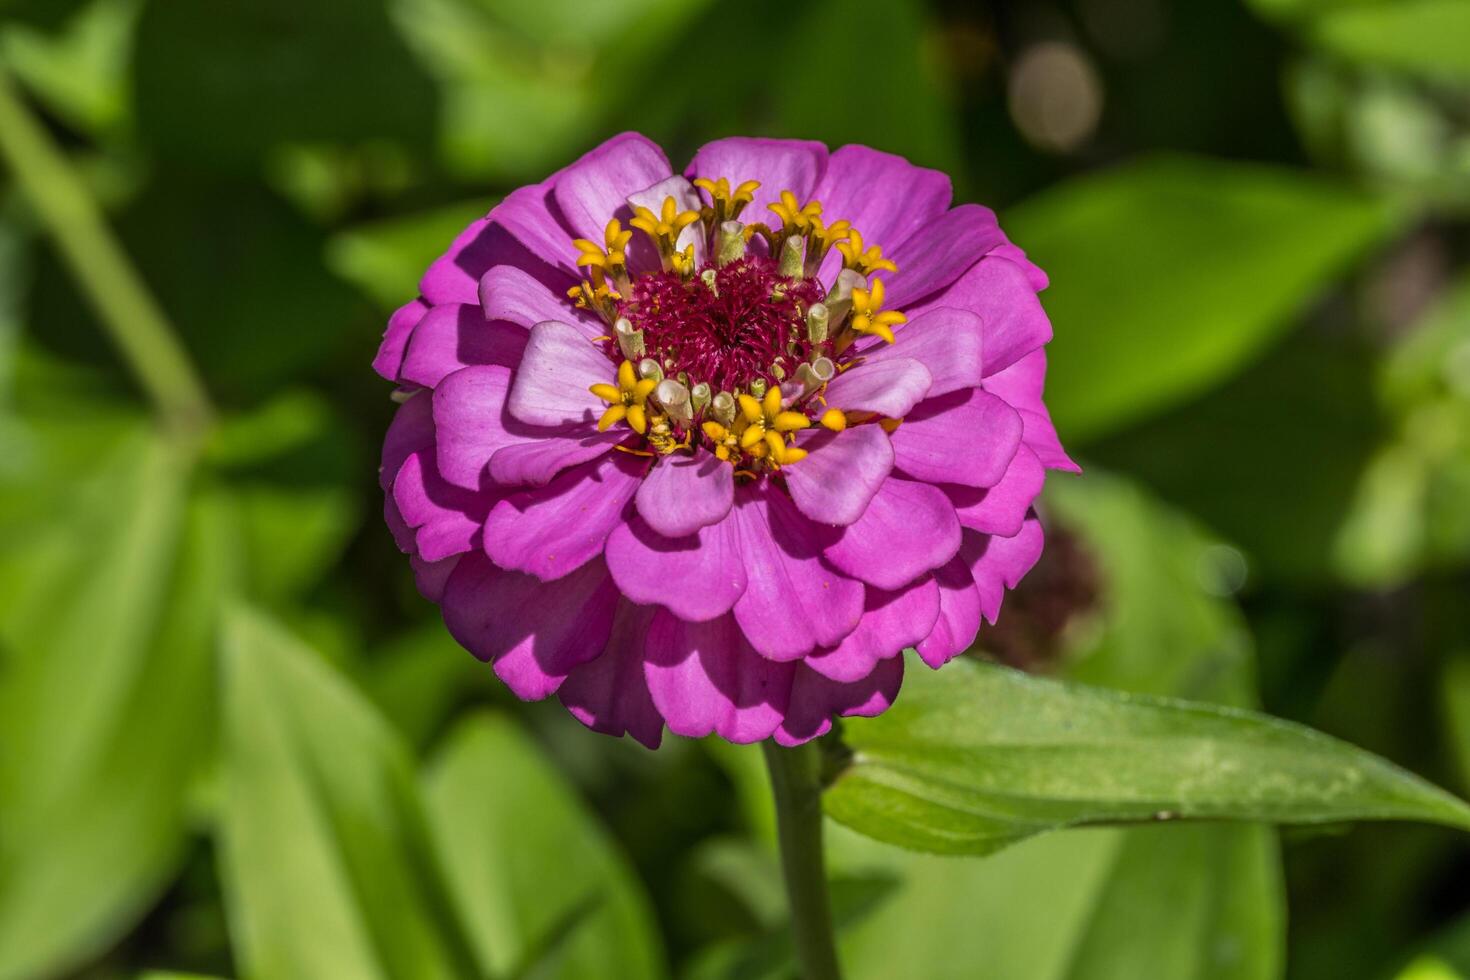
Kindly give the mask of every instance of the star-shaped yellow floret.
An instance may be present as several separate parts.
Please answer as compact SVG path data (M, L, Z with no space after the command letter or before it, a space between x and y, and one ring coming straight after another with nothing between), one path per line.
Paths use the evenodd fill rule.
M711 212L714 226L737 218L746 205L752 202L754 191L760 187L760 181L749 180L742 182L732 190L728 178L721 177L714 180L706 178L697 178L692 182L695 187L705 190L711 198Z
M683 230L701 219L700 212L693 210L680 211L678 203L673 196L667 196L663 202L660 213L656 215L648 207L634 206L634 216L628 223L647 234L656 245L665 270L674 269L681 264L675 257L682 254L676 244Z
M780 195L780 200L767 206L783 221L783 232L805 234L811 230L813 219L819 218L823 209L820 201L812 200L800 206L792 190L783 190Z
M844 258L844 266L855 270L866 277L881 269L896 273L898 267L890 260L883 258L881 246L875 244L865 249L865 244L862 234L855 228L851 228L847 241L836 246Z
M579 266L597 267L612 272L626 265L625 250L631 238L632 232L623 228L620 221L615 218L609 221L605 229L604 246L587 239L575 239L574 244L581 253L575 262Z
M600 383L590 386L589 391L609 404L609 408L600 417L597 428L604 432L617 422L624 421L636 432L641 435L648 430L647 400L659 382L652 379L639 379L631 362L625 360L618 367L615 383Z
M894 343L893 326L906 322L906 316L898 311L882 311L885 287L882 279L875 279L870 289L854 288L852 292L853 315L852 327L856 332L878 336L888 343Z
M740 448L750 455L758 458L767 457L780 466L796 462L808 455L806 451L788 443L789 434L811 426L811 420L799 412L782 410L780 387L771 387L759 401L751 395L742 393L737 398L740 418L745 426L738 436Z

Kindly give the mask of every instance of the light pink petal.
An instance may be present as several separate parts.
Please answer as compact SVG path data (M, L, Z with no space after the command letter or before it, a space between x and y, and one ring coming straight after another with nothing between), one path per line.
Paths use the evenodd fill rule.
M795 664L774 662L754 652L730 616L699 623L686 622L663 610L657 613L647 635L645 651L645 674L654 704L673 733L689 737L703 737L715 733L734 743L750 743L768 738L781 723L787 709Z
M890 308L901 309L948 286L992 249L1005 242L993 212L979 205L965 204L928 223L886 254L898 267L898 273L886 275L886 305Z
M546 581L556 580L602 554L607 535L623 522L626 505L636 491L647 462L623 453L607 453L599 458L564 471L543 488L515 493L495 505L484 522L484 551L500 567L528 573Z
M902 682L903 657L895 656L878 663L867 677L848 683L837 682L799 664L791 688L790 703L782 724L774 734L775 742L787 746L798 745L824 734L832 728L832 715L873 717L886 711L896 698Z
M828 159L825 172L813 195L824 204L824 217L828 223L845 219L860 231L866 244L880 244L888 254L912 234L947 211L952 194L951 184L947 175L939 171L915 166L903 158L859 145L846 145L833 152Z
M1024 270L1009 260L991 254L978 262L948 288L906 311L914 321L940 308L960 308L978 315L983 323L984 347L984 373L988 376L1004 370L1026 355L1041 348L1052 338L1052 326Z
M734 490L733 467L700 448L693 456L673 455L663 457L654 466L637 491L637 511L651 528L664 537L677 538L692 534L701 528L723 520L732 506Z
M593 426L581 426L563 430L539 429L537 438L508 443L495 451L489 460L488 473L490 481L503 486L544 486L565 469L588 461L609 452L628 435L615 428L600 433ZM526 428L510 420L512 432Z
M559 698L573 716L593 731L618 737L626 733L650 749L656 749L661 742L663 720L652 700L644 673L644 650L646 634L656 609L622 600L618 605L605 651L595 659L572 670L557 692Z
M430 306L421 299L416 299L397 310L390 318L378 351L373 362L373 369L381 376L390 381L397 382L400 378L400 368L410 337Z
M662 205L668 197L674 197L679 211L698 211L705 205L699 193L684 176L674 175L628 196L629 214L634 206L644 207L656 214L661 214ZM646 235L636 230L628 251L630 267L634 272L657 270L661 265L656 250ZM680 251L693 244L696 269L705 261L706 241L703 223L695 222L682 231L676 243Z
M701 528L696 534L680 538L666 538L654 532L640 516L613 530L606 543L605 558L612 576L624 594L635 603L662 605L682 620L705 621L727 614L747 588L747 575L741 556L737 527L732 513L720 522Z
M972 389L928 400L916 408L891 435L896 467L907 475L932 483L952 483L975 487L989 487L1000 481L1021 444L1022 420L1018 413L1003 400L981 389Z
M925 396L932 398L965 388L979 387L983 379L983 326L979 317L969 311L947 308L932 308L897 329L894 344L875 342L861 353L865 363L874 364L889 360L911 359L922 363L929 373L932 381Z
M961 525L976 531L1008 537L1019 533L1030 508L1042 489L1045 477L1045 469L1034 452L1023 443L1002 479L992 487L983 489L947 484L943 487L955 509Z
M895 457L887 435L877 424L864 424L835 433L825 429L809 429L798 433L796 443L810 453L806 458L782 470L792 499L803 514L822 524L844 526L858 520L893 467Z
M529 331L537 323L548 321L562 322L573 326L589 340L603 333L601 321L575 306L564 293L554 292L521 269L509 265L492 267L479 281L478 300L486 320L505 320Z
M625 199L634 192L647 187L669 176L673 170L662 150L654 143L638 133L628 132L614 136L559 173L554 180L554 197L565 225L572 233L571 237L587 239L603 245L605 225L617 214L626 214Z
M1002 398L1019 412L1023 421L1024 431L1023 439L1033 450L1047 468L1081 473L1081 469L1064 451L1047 409L1042 399L1046 370L1046 355L1044 350L1037 350L1019 360L1009 368L986 379L984 389Z
M522 700L538 700L554 693L573 668L598 656L606 646L619 596L601 560L590 562L574 573L549 584L522 573L501 569L481 554L469 553L462 558L445 587L442 606L445 624L457 641L479 659L491 662L497 675Z
M526 330L505 321L486 321L479 305L445 304L432 309L421 320L410 338L400 372L401 380L426 387L435 387L448 375L462 368L476 365L497 364L512 367L520 361L527 337Z
M928 484L892 477L884 481L859 520L841 530L833 543L828 544L823 553L837 569L868 584L890 590L901 588L925 573L950 561L959 550L961 530L954 508L943 491Z
M734 510L748 585L734 607L734 616L751 645L766 658L785 661L800 658L817 647L834 646L856 627L863 613L864 589L861 583L837 572L821 556L819 533L778 489L739 489Z
M866 591L865 609L862 621L838 646L806 657L802 663L832 680L847 683L869 675L879 661L889 658L929 636L938 620L940 609L940 589L931 576L898 592L887 592L871 588Z
M486 467L492 455L501 448L523 442L540 442L542 435L508 417L505 407L511 380L510 370L500 364L464 368L444 378L431 394L439 473L452 483L471 489L480 489L484 480Z
M532 327L522 362L516 371L506 404L510 414L525 424L555 427L595 423L608 406L590 390L592 384L613 382L617 367L576 328L563 323L548 321Z
M1044 535L1040 521L1033 510L1024 523L1020 534L1007 538L965 530L960 556L968 567L981 599L981 607L987 621L993 624L996 620L1006 591L1016 586L1041 556Z
M959 556L933 573L933 579L939 590L939 615L929 635L916 645L917 652L927 665L936 669L967 650L973 644L981 624L982 606L981 595L963 558Z
M740 220L748 224L758 222L774 225L780 222L767 206L779 200L782 190L790 190L803 205L810 199L826 167L828 152L823 144L811 141L739 137L719 140L706 144L698 150L686 171L688 178L729 179L732 188L747 180L757 180L762 185L754 192L752 201L741 214Z
M918 360L891 356L867 359L845 370L828 384L825 396L828 405L848 411L869 411L888 418L902 418L929 393L932 378L929 371Z

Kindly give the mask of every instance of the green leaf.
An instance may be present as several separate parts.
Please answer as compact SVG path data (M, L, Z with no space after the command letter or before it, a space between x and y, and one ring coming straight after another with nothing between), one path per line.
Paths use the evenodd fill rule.
M126 76L133 32L140 4L134 0L92 0L55 36L30 25L16 24L0 34L0 50L8 66L55 112L69 122L95 134L117 130L125 121L130 108Z
M1370 65L1396 69L1431 79L1453 82L1470 81L1470 4L1466 0L1402 0L1396 3L1344 5L1313 20L1308 34L1318 45L1344 58Z
M1029 677L1007 669L962 661L947 666L942 677L914 663L899 702L884 715L847 724L844 739L855 756L824 797L827 811L840 821L881 840L935 853L985 854L1046 830L1083 824L1137 822L1183 818L1317 824L1362 819L1419 820L1470 829L1470 806L1383 760L1308 729L1241 710L1175 700L1124 694Z
M430 819L452 893L473 927L476 950L493 975L574 978L597 976L657 978L666 973L648 901L628 864L549 761L507 717L482 714L460 725L428 774L425 792Z
M212 639L217 608L236 577L234 522L227 504L215 495L186 498L190 466L183 454L144 428L112 442L92 480L30 483L26 494L44 497L52 515L42 524L15 525L0 544L0 650L6 651L0 678L0 826L0 976L22 977L52 974L91 957L133 924L164 886L186 843L186 792L211 743ZM65 452L41 456L49 463Z
M1063 437L1075 442L1094 438L1181 400L1227 377L1278 335L1304 303L1331 283L1346 264L1396 227L1395 213L1384 201L1308 175L1259 166L1186 158L1156 158L1065 182L1005 214L1008 235L1050 274L1052 285L1042 297L1057 333L1049 351L1048 403Z
M319 658L263 615L240 609L225 625L225 799L222 822L222 873L242 974L271 980L402 977L472 978L486 975L448 898L426 827L411 757L394 732Z
M335 273L355 284L385 309L394 309L417 295L419 279L431 263L445 252L450 244L471 223L488 213L494 201L477 199L417 214L382 220L340 232L327 243L327 264Z

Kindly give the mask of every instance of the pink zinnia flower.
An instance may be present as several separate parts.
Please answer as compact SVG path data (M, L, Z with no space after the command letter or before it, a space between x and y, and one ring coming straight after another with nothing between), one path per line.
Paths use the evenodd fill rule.
M385 440L382 469L388 523L453 635L524 700L556 695L584 725L657 746L664 726L681 735L796 744L828 731L834 715L877 715L896 698L906 646L935 668L964 651L1041 553L1042 530L1032 506L1048 468L1072 469L1041 400L1050 325L1036 297L1047 277L1004 237L991 210L970 203L953 208L948 177L865 147L764 139L725 139L702 147L681 177L656 145L638 134L621 134L537 185L520 188L464 232L422 278L422 296L392 316L374 368L401 386L403 402Z

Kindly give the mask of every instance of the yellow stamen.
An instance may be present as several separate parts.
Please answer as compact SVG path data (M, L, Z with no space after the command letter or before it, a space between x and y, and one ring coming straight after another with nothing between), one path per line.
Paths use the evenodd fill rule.
M622 403L609 406L599 420L597 427L599 431L605 431L613 425L626 417L628 410Z
M807 428L811 425L811 421L804 415L797 412L783 411L776 416L773 423L775 430L779 432L789 432Z
M737 219L742 211L753 199L753 192L760 187L760 182L751 180L742 182L732 192L728 178L721 177L716 180L698 178L693 181L694 186L705 190L712 200L706 218L711 227L716 227L726 221Z
M884 270L895 273L899 270L892 261L882 257L882 248L878 244L866 248L862 234L855 228L851 228L847 241L836 246L844 258L844 267L854 269L867 278L877 271Z
M824 427L835 432L842 432L847 426L847 420L845 415L841 410L833 408L826 411L822 416L819 423Z
M812 220L822 215L822 204L817 201L810 201L803 205L799 204L793 192L789 190L783 190L780 195L780 201L767 206L781 218L785 234L805 234L812 229Z
M628 224L646 233L657 247L665 271L684 271L678 267L685 264L692 271L692 246L682 254L677 247L677 241L684 229L701 219L700 212L692 210L679 211L676 199L672 196L667 196L658 215L644 206L634 206L634 216ZM687 253L689 258L686 263L681 257Z
M878 336L888 343L894 343L893 326L907 322L906 315L896 311L881 311L885 288L882 279L875 279L870 289L854 288L852 294L853 313L851 323L852 329L859 333Z

